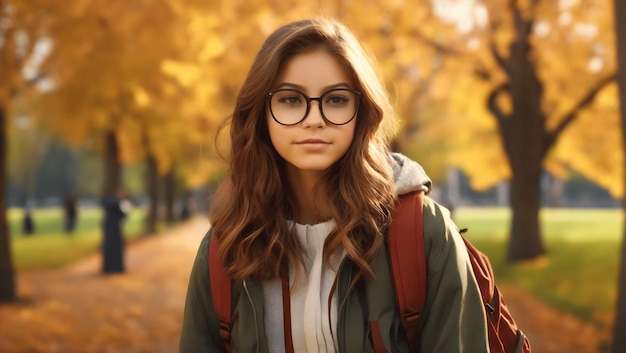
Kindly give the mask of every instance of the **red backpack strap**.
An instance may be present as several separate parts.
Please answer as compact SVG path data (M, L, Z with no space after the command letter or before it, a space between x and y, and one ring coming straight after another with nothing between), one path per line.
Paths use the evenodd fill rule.
M208 255L210 284L212 297L214 308L218 318L220 327L220 336L225 344L227 352L231 352L230 341L230 333L232 325L232 310L231 303L232 285L230 277L225 272L223 264L218 255L218 243L215 237L211 236Z
M400 202L392 214L392 220L388 234L388 248L397 303L403 326L406 332L409 345L411 352L419 352L419 338L420 320L425 304L427 277L427 265L424 242L423 209L424 191L416 191L401 197Z

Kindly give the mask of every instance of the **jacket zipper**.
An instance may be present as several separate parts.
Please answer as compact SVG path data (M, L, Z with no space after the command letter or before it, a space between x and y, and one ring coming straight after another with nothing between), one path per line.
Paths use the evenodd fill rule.
M256 352L258 353L259 351L260 342L259 335L259 331L257 317L256 309L255 308L254 303L250 294L247 285L247 283L244 279L243 284L243 286L252 308L255 325L256 343L257 341L256 348Z

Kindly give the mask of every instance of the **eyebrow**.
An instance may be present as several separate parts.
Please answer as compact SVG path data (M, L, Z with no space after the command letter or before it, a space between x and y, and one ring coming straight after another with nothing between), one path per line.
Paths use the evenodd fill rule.
M302 91L307 91L305 87L301 85L293 83L285 82L282 83L276 87L277 89L284 88L295 88ZM337 88L350 88L352 87L348 84L344 82L339 82L341 83L338 83L323 87L323 92Z

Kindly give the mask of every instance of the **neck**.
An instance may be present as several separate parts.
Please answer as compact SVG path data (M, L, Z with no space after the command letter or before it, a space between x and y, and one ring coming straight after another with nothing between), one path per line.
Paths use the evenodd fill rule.
M315 190L315 186L319 183L324 174L323 172L313 171L303 171L292 167L287 169L287 177L293 191L298 209L299 216L297 222L303 224L316 224L328 220L329 216L324 205L325 198L315 194L315 191L320 191L320 189Z

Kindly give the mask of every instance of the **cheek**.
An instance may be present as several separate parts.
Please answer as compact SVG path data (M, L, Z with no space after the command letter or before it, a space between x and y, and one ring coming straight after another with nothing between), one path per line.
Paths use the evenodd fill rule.
M350 126L345 126L346 130L344 132L344 138L342 139L344 150L345 148L344 154L346 150L347 151L352 144L355 137L355 124L352 123L348 125Z
M280 138L281 136L280 126L279 126L274 122L272 117L268 113L266 116L266 124L269 136L270 141L273 147L277 150L281 149L280 148L281 141L284 141L284 137L283 139Z

